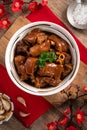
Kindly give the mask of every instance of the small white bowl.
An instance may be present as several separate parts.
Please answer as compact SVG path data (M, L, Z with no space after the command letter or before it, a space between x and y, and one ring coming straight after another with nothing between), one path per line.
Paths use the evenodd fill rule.
M83 3L77 3L80 1L77 0L78 1L75 0L73 1L72 2L67 9L67 18L70 24L74 27L78 29L87 29L87 23L85 24L80 24L75 21L74 18L77 18L79 16L73 16L73 12L74 12L77 7L78 9L78 6L80 6L80 10L78 10L81 15L81 7L82 9L84 5L87 5L87 1L81 1ZM77 20L79 23L78 19ZM82 19L80 20L82 21ZM84 14L85 16L85 13ZM83 17L84 17L84 16L83 15ZM81 22L81 23L82 23L83 22Z
M9 121L13 114L14 108L13 102L11 101L10 97L5 94L1 93L0 94L0 124L4 123L5 122Z
M15 84L18 87L24 91L31 94L43 96L51 95L59 92L64 89L72 82L76 75L78 71L80 62L80 56L78 47L74 39L69 32L59 25L55 24L51 22L47 22L44 21L40 22L34 22L27 25L26 25L18 30L12 37L9 42L6 50L5 59L6 68L9 75L11 79ZM71 73L57 86L52 88L48 87L50 88L39 89L41 88L35 88L35 87L28 84L22 81L20 81L20 79L15 69L14 63L13 60L14 56L14 52L16 45L16 44L19 40L23 39L24 36L33 29L35 28L40 28L41 30L53 33L59 36L65 40L69 45L72 56L72 59L73 69Z

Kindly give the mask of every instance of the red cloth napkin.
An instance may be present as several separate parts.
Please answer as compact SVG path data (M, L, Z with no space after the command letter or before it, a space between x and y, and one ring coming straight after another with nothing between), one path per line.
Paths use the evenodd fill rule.
M36 11L31 13L27 16L25 17L28 19L32 22L41 21L48 21L53 22L60 25L69 31L76 41L78 45L80 52L80 58L86 65L87 63L87 48L73 35L72 32L70 32L68 28L64 25L60 19L56 16L55 15L49 8L50 7L44 6L42 6L41 3Z
M40 96L36 96L26 93L18 88L19 87L16 87L10 79L5 68L5 66L4 68L1 64L0 66L0 92L7 94L12 100L14 104L14 114L17 118L18 119L25 125L23 126L29 127L29 125L33 123L36 119L48 110L51 106L51 104L47 102L44 98ZM23 98L23 100L24 98L27 106L28 107L26 107L17 101L17 97L19 97L19 96ZM19 111L21 111L25 113L29 113L31 114L27 117L22 117L19 115Z

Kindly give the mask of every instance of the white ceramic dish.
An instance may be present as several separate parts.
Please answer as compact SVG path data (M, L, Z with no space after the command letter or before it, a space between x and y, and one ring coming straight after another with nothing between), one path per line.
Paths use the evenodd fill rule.
M11 79L15 84L18 87L24 91L31 94L43 96L50 95L57 93L64 89L72 82L76 75L77 74L80 62L80 58L79 51L78 47L75 41L69 32L62 27L58 25L51 22L47 22L43 21L41 22L37 22L31 23L27 25L26 25L20 29L13 35L8 44L6 51L5 59L6 67L8 73ZM57 86L52 88L46 88L42 89L36 88L22 81L20 81L19 77L15 69L14 62L13 63L14 52L16 45L17 41L19 41L21 39L29 32L33 29L35 28L40 28L41 30L51 32L56 34L57 35L58 35L68 42L68 44L69 44L72 56L72 59L73 69L71 73Z

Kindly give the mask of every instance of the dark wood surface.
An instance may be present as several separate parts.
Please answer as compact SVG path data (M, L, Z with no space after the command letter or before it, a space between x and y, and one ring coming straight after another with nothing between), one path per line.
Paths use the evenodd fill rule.
M59 95L55 96L51 96L50 98L46 97L45 98L49 101L55 104L54 105L49 111L48 111L40 117L28 128L26 128L13 116L8 122L1 125L0 126L0 130L6 130L4 129L11 130L45 130L46 128L46 123L50 121L54 121L54 120L58 119L61 114L62 110L63 112L63 107L59 107L57 104L56 99L59 99L57 98L61 96ZM72 1L73 0L49 0L49 1L48 5L51 9L61 20L74 34L87 48L87 30L79 30L74 28L69 24L67 20L66 13L68 6ZM1 36L0 43L1 43L0 48L0 63L4 65L4 59L5 51L8 41L12 34L9 33L9 29L7 30L0 29L0 38ZM23 16L23 17L27 15L30 12L26 10L27 6L24 11L25 12L19 13L14 13L10 12L10 9L9 12L8 16L12 22L12 24L11 28L14 28L12 27L14 22L19 16ZM87 70L87 66L82 63L81 62L80 70L78 74L78 75L83 76L79 78L83 78L85 71L86 68ZM23 22L22 26L23 25L25 24L23 23L27 23L29 22L27 19L21 22ZM84 83L80 81L79 84L83 84ZM41 2L41 0L37 0L37 2ZM77 78L76 80L75 78L75 82L78 82ZM2 41L4 41L3 43L2 45ZM64 96L61 98L65 98ZM87 128L83 129L86 130L86 129ZM27 1L29 0L25 0Z

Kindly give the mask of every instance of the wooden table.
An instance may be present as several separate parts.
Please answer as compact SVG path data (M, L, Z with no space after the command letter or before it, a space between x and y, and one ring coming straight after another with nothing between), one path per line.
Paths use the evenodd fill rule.
M47 129L45 127L47 122L54 120L54 116L56 120L57 118L58 120L59 115L60 115L62 110L61 107L57 107L59 108L57 109L54 107L51 109L43 115L36 120L31 126L30 128L26 128L13 116L8 123L6 123L0 126L0 130L6 130L4 129L11 130L37 130L35 129L39 130L43 130ZM72 27L67 20L66 13L68 5L73 1L71 0L49 0L49 1L48 5L51 9L61 20L73 33L84 45L85 46L87 47L87 30L80 30ZM5 30L2 30L1 28L0 33L0 37L1 37L0 41L1 44L0 49L0 63L4 65L4 56L3 54L6 48L7 44L7 38L5 37L8 34L9 39L10 37L9 31ZM18 17L19 16L21 15L24 16L30 12L25 11L26 13L26 14L24 13L16 14L12 14L10 11L10 15L7 16L12 20L12 24ZM84 73L87 66L82 64L81 62L81 66L84 66L82 70L82 73ZM5 42L3 44L1 43L4 37ZM35 1L41 2L41 0L37 0ZM26 23L29 21L25 20L25 24ZM50 100L54 98L52 96ZM4 36L3 38L2 36L4 35ZM46 99L49 100L49 98ZM81 76L81 71L80 74ZM40 123L41 121L41 125Z

